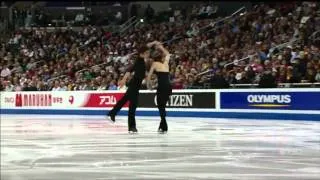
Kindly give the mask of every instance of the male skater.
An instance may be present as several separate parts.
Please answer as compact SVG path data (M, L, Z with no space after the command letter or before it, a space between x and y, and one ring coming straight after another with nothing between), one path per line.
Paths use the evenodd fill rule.
M146 71L146 67L145 63L146 63L150 53L149 54L148 47L144 46L138 50L138 56L136 60L135 61L133 66L129 67L123 78L119 83L120 86L122 86L126 83L127 79L130 75L131 72L135 72L133 77L130 81L128 85L128 88L126 92L123 97L122 97L108 114L108 115L113 122L115 122L115 117L117 114L127 101L129 101L128 126L129 133L137 133L135 118L135 114L138 103L139 92L142 82L145 77Z

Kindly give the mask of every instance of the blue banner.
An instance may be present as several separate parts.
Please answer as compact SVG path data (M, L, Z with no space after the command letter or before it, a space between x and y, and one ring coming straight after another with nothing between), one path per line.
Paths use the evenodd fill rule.
M284 110L320 110L320 92L221 92L220 96L221 104L221 109L260 109L279 110L283 109Z

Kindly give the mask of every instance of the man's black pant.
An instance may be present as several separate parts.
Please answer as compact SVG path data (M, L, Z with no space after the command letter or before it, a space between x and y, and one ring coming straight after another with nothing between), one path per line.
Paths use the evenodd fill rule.
M114 117L129 100L130 104L129 102L128 122L128 126L129 128L136 127L135 115L136 109L138 104L139 90L129 88L124 95L116 104L110 112L109 110L109 115L114 115Z

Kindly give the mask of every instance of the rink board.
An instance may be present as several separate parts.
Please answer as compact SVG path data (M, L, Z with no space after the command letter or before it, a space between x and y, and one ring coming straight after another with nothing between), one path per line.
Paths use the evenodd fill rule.
M257 119L297 120L305 120L320 121L320 90L314 88L284 89L239 89L217 90L174 90L167 105L168 116L177 117L197 117L220 118ZM1 92L1 114L44 114L48 115L52 114L57 115L105 115L123 95L124 91L51 91L47 92ZM137 110L137 116L160 116L156 107L156 96L155 91L142 90L139 97L139 106ZM119 115L127 115L128 107L128 102L119 113Z

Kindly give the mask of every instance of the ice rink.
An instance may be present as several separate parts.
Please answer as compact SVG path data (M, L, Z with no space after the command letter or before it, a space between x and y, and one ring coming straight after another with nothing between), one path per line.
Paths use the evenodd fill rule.
M320 174L320 122L304 121L239 120L188 118L168 118L169 131L166 135L157 134L158 118L142 117L137 117L137 126L139 134L131 135L127 134L127 126L126 117L119 117L116 124L112 124L100 116L61 116L1 115L1 180L98 180L117 179L138 180L145 179L150 180L179 179L183 180L194 179L201 179L232 180L236 179L249 180L319 180Z

